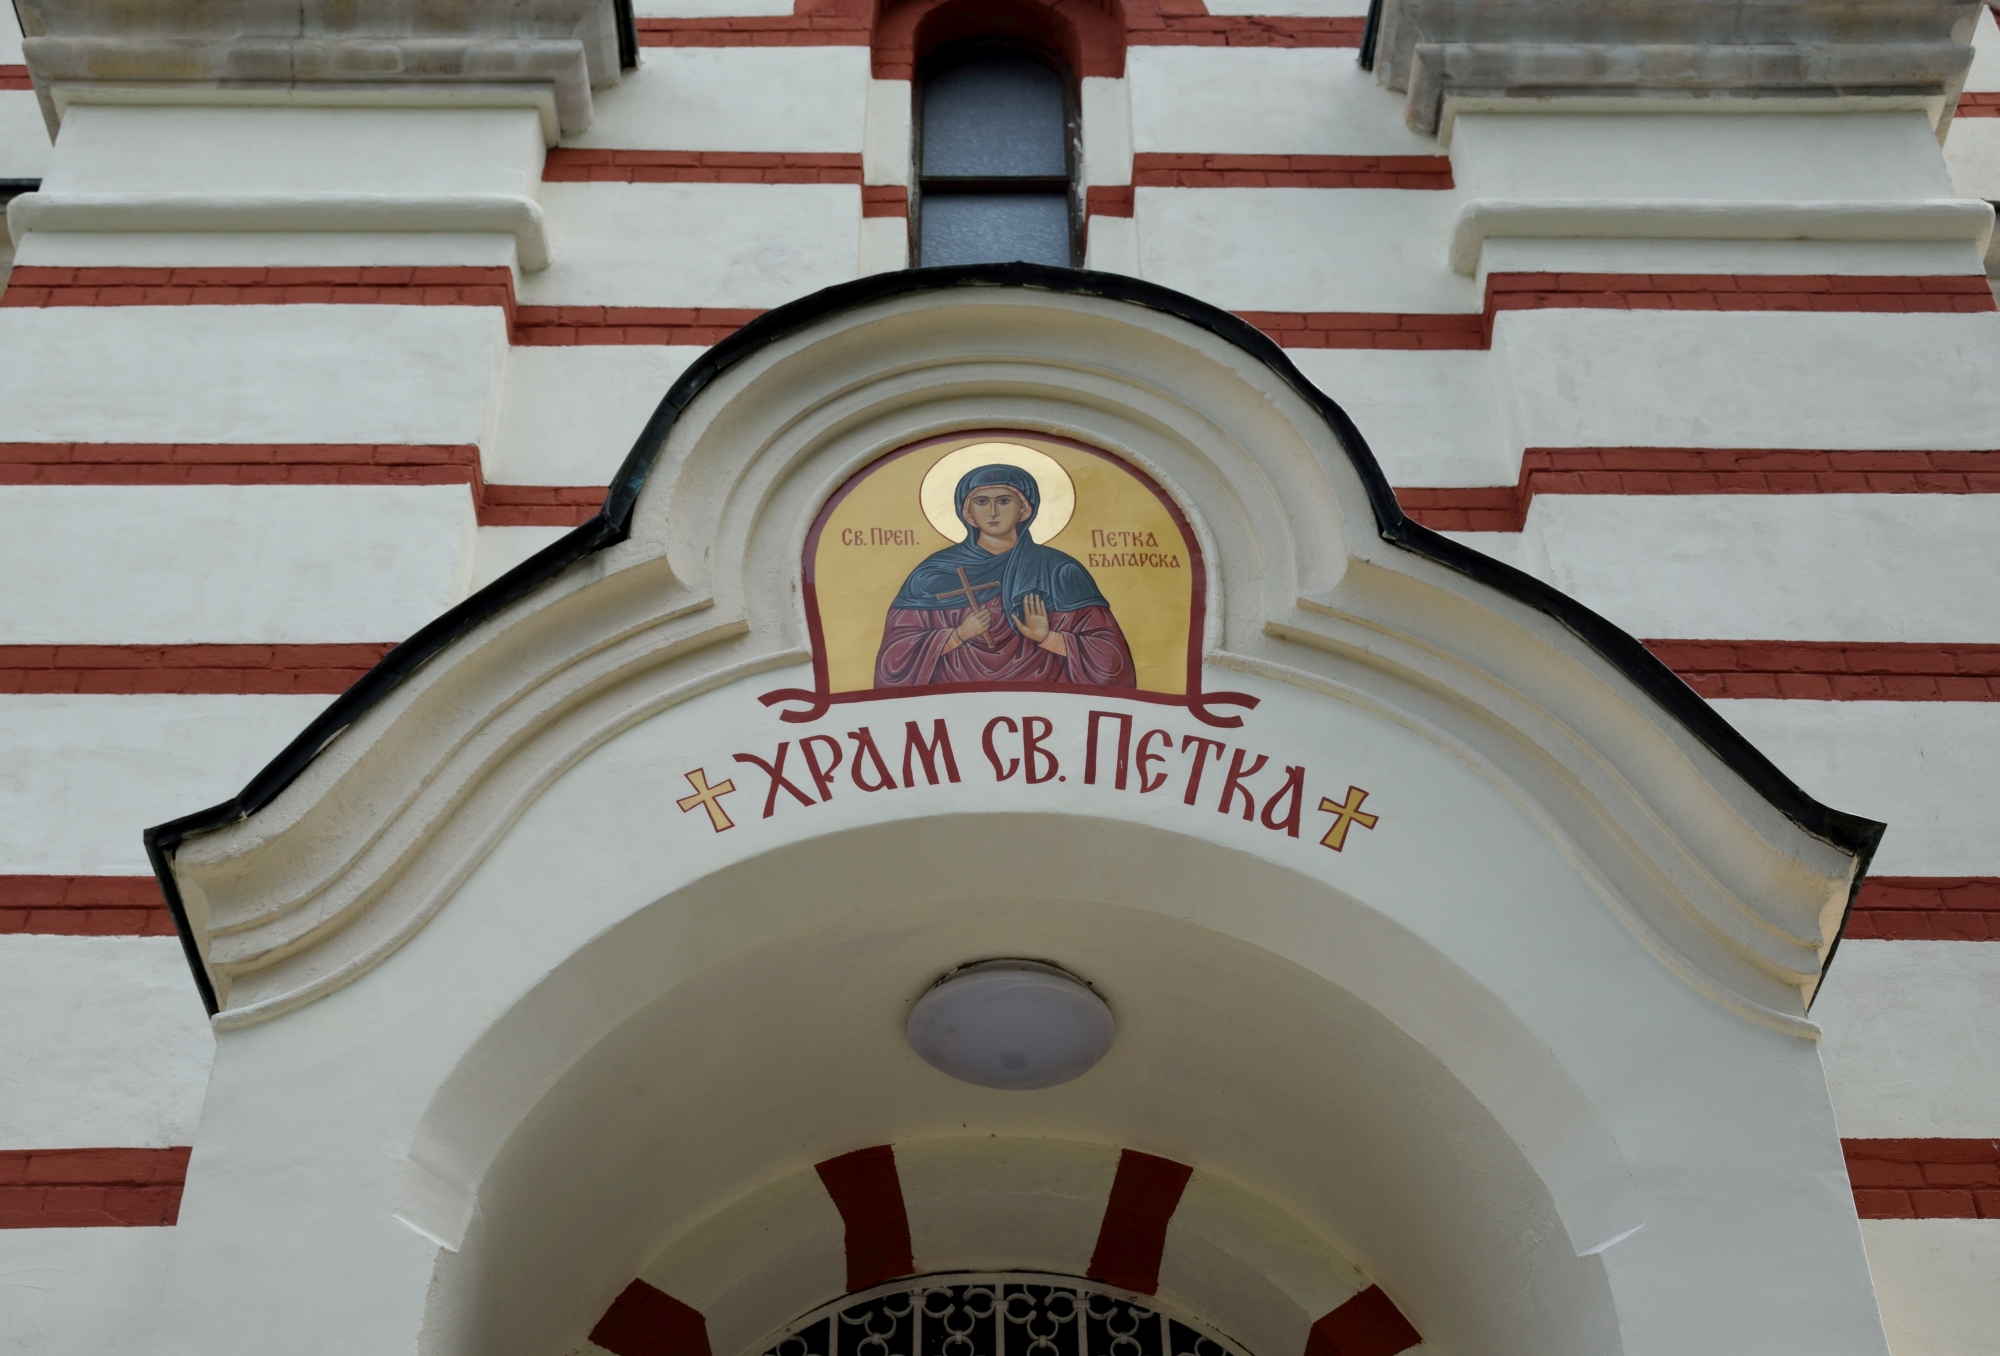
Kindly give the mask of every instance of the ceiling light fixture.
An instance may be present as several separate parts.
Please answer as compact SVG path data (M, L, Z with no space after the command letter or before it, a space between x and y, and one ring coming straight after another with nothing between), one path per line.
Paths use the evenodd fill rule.
M913 1049L931 1065L956 1078L993 1089L1026 1090L1057 1086L1083 1075L1103 1057L1115 1037L1116 1025L1109 1007L1086 983L1054 965L1029 960L995 959L962 966L945 975L917 1001L909 1017L906 1034Z

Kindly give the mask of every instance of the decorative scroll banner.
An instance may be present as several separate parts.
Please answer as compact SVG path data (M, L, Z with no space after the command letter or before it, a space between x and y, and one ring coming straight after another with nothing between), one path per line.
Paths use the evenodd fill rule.
M857 472L822 508L804 547L803 580L815 687L767 692L763 704L796 704L779 715L787 722L814 722L838 704L943 692L1014 691L1096 694L1184 707L1205 724L1234 729L1243 719L1210 708L1256 706L1257 698L1235 692L1202 692L1201 656L1206 577L1200 548L1180 510L1149 476L1104 452L1048 435L978 429L928 440L894 452Z

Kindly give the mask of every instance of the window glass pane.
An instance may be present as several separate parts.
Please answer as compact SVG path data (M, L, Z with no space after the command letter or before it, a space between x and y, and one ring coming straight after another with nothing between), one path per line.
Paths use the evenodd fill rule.
M926 79L923 104L922 174L960 176L1067 175L1062 79L1048 66L1027 56L999 55L949 67Z
M1066 267L1071 263L1068 196L1057 194L928 194L921 201L920 238L920 264L926 266L968 263L1026 261Z

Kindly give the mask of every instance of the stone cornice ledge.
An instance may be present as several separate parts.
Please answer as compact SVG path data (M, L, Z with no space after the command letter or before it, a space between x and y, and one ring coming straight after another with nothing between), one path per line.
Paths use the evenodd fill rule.
M1878 100L1909 108L1913 99L1935 109L1941 135L1973 57L1969 42L1979 5L1958 0L1544 0L1383 0L1376 78L1388 88L1407 91L1406 122L1415 130L1436 134L1448 100L1680 99L1685 100L1826 100L1829 110Z
M523 273L546 269L551 257L544 215L538 203L524 196L503 194L416 195L303 192L241 194L151 193L116 194L35 192L16 197L7 206L7 227L17 245L29 232L341 232L507 233L517 241L517 260Z
M1467 276L1476 273L1485 241L1494 238L1539 239L1697 239L1718 240L1969 241L1984 255L1994 227L1994 206L1974 198L1909 201L1835 201L1536 199L1475 199L1461 206L1452 231L1449 256L1452 269Z
M230 98L289 89L329 102L380 94L385 88L437 89L463 85L535 87L551 91L561 133L581 132L593 121L592 89L618 82L618 28L612 0L515 0L471 5L429 0L363 6L295 0L237 0L224 4L185 0L18 0L24 56L52 135L59 126L68 87L153 91L167 97L199 89Z

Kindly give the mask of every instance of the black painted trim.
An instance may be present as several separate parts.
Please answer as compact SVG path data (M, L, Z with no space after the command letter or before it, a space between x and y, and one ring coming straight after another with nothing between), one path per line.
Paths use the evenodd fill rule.
M417 631L335 701L229 801L146 830L145 843L210 1014L217 1011L215 995L170 868L174 849L191 837L240 822L267 805L356 720L451 644L586 558L627 538L636 501L669 434L684 410L728 368L765 347L836 315L910 295L1008 287L1102 298L1173 316L1228 341L1265 364L1332 427L1364 485L1381 537L1539 610L1579 637L1646 693L1757 792L1802 829L1859 858L1849 911L1886 825L1825 806L1804 792L1639 641L1578 602L1540 580L1415 523L1404 514L1364 438L1340 406L1303 376L1275 341L1237 316L1177 291L1122 275L1012 262L887 272L825 289L766 312L705 352L668 390L618 471L597 515Z
M1384 0L1371 0L1365 22L1358 55L1358 64L1364 71L1374 71Z
M633 0L613 0L621 71L636 69L639 63L639 44Z

